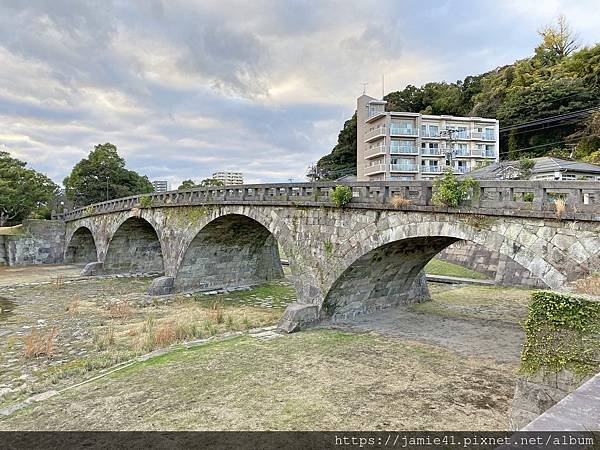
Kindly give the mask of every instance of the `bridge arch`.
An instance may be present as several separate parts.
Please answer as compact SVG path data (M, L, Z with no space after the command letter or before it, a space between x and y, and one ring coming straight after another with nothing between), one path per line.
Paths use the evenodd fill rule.
M164 272L163 254L161 242L155 226L146 219L135 215L130 215L117 224L116 230L111 234L107 244L106 254L104 259L103 270L107 273L157 272Z
M70 236L65 249L64 258L65 263L87 263L97 261L98 257L96 243L92 231L86 226L80 226Z
M273 232L257 219L238 212L227 212L210 218L199 230L186 247L175 277L175 290L209 289L254 284L284 277L281 263L277 240Z
M392 226L375 233L370 230L361 230L340 246L340 269L331 275L329 288L325 291L322 306L322 314L326 317L345 317L411 301L423 294L419 275L427 263L442 250L457 241L472 241L492 251L500 252L524 267L548 286L557 289L562 288L567 278L547 261L524 245L520 240L507 237L499 232L478 228L460 222L431 221Z

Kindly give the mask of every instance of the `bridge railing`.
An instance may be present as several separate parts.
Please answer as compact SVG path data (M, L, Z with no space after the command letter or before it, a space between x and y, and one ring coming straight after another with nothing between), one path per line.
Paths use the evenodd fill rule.
M563 199L565 208L562 218L584 220L600 220L600 182L584 181L546 181L486 180L480 182L479 186L459 209L441 207L433 203L433 186L431 181L398 181L338 183L334 182L269 184L253 185L197 187L183 190L137 195L94 204L64 213L64 220L68 221L87 216L132 209L153 207L226 204L257 204L305 206L332 206L331 193L335 186L344 184L352 188L353 196L348 207L453 212L478 214L512 215L538 217L554 217L557 213L555 205L557 199ZM395 197L406 199L400 204L391 200Z

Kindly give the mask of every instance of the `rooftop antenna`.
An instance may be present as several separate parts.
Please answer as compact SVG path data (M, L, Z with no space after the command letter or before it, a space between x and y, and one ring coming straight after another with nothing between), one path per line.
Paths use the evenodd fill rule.
M366 88L368 84L367 82L360 83L363 85L363 90L362 94L365 95L366 93Z
M382 74L382 101L384 97L385 96L384 79L384 74Z

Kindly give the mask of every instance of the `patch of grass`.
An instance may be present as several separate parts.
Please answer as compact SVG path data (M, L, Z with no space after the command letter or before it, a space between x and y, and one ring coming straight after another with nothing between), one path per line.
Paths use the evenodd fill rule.
M452 288L439 291L435 289L431 289L432 297L431 301L415 304L409 308L413 311L437 315L445 317L491 320L519 324L526 318L532 290L523 288L513 288L489 286L466 285L458 288Z
M425 267L425 272L428 274L463 278L478 279L488 279L486 275L450 262L434 258Z
M180 349L125 368L91 385L86 385L11 416L0 423L0 429L92 429L299 430L353 429L375 430L387 428L408 429L457 430L472 427L482 430L502 429L506 426L508 409L512 398L516 374L513 365L490 365L490 361L460 356L431 346L367 334L353 334L330 330L315 330L284 336L267 342L245 336L188 349ZM71 405L75 405L86 414L74 414Z

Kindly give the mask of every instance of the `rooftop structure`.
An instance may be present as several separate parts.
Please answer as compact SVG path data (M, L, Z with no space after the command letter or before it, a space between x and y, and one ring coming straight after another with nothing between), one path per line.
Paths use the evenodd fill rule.
M565 180L600 180L600 165L591 164L552 157L541 157L537 158L532 158L534 165L530 172L529 180L554 180L558 181ZM496 162L471 172L469 175L479 179L517 179L520 175L520 161L502 161Z
M488 163L498 161L499 123L496 119L473 117L459 117L448 115L430 115L407 112L385 112L386 101L363 95L357 99L357 181L400 180L428 180L440 175L447 167L451 167L457 174L467 173Z

